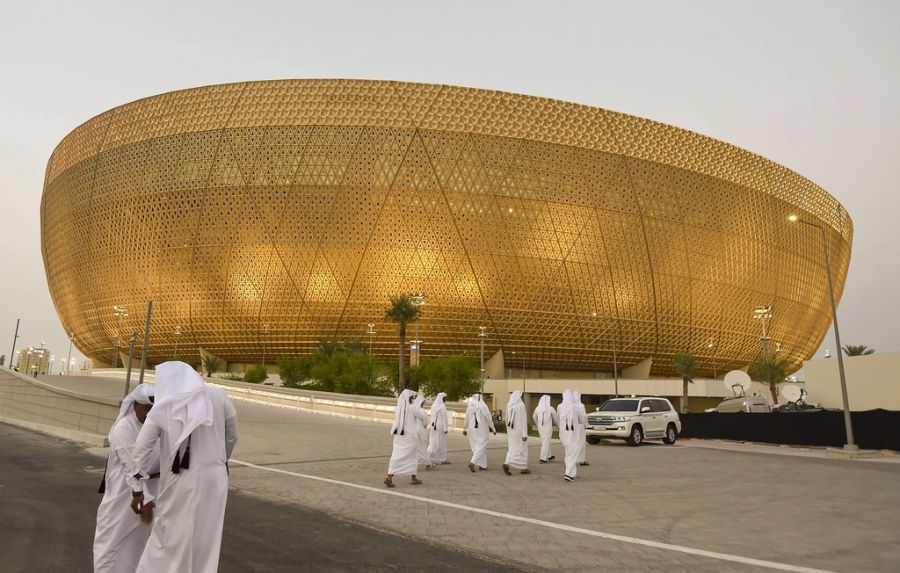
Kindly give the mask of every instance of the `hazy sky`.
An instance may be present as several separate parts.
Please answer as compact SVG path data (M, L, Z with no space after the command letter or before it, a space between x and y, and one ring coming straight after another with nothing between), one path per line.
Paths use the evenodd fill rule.
M0 283L0 354L9 354L17 316L23 319L18 348L45 340L58 357L66 353L67 340L49 296L39 243L39 208L45 165L54 147L72 128L104 110L147 95L206 84L272 78L374 78L455 84L557 98L651 118L724 140L783 164L824 187L849 210L855 229L851 269L839 316L843 343L865 344L880 351L900 351L900 257L896 249L900 239L900 26L900 2L826 1L591 2L457 1L200 2L0 1L0 237L5 248ZM835 348L830 334L819 353Z

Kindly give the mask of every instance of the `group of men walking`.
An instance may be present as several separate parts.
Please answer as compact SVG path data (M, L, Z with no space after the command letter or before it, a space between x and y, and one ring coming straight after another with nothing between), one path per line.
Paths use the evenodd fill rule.
M423 463L428 471L438 464L447 464L447 436L450 425L443 392L439 394L432 405L430 423L424 407L425 398L407 389L398 397L391 431L393 446L387 474L384 480L386 486L395 488L394 479L395 475L410 475L410 483L417 486L423 482L417 477L418 466ZM586 411L578 391L564 390L561 404L554 409L549 395L543 395L531 417L541 439L540 463L549 463L556 458L552 453L553 428L557 427L565 455L564 481L576 480L578 466L586 466ZM521 474L532 474L528 461L528 417L521 391L513 391L510 396L505 413L508 453L502 466L505 475L511 475L515 469ZM487 470L487 447L491 437L497 433L492 415L481 394L475 394L469 399L463 425L463 435L467 437L472 454L468 467L472 473Z
M94 573L168 572L209 573L217 571L228 488L227 462L237 441L236 411L230 399L221 390L208 387L189 364L173 361L156 366L156 385L140 384L122 403L119 414L109 433L109 457L101 490L104 495L98 510L94 546Z

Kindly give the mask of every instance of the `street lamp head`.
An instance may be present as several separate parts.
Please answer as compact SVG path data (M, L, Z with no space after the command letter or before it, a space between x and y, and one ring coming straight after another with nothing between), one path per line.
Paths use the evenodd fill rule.
M801 219L795 214L790 214L787 218L788 221L791 222L797 222Z

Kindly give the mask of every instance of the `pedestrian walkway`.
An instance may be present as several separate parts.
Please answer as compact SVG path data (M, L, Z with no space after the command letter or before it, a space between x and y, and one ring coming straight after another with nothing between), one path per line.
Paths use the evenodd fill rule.
M500 468L505 450L505 437L494 438L489 448L489 471L474 473L467 471L468 453L464 437L450 433L450 465L419 474L425 483L415 487L398 478L395 491L380 487L390 453L390 439L383 424L329 417L238 402L241 434L231 481L240 491L274 501L313 507L378 527L470 551L514 560L542 568L588 571L600 568L619 571L672 570L712 571L787 570L890 570L900 557L900 518L891 509L900 499L900 467L895 465L857 464L836 460L750 455L697 447L673 447L649 444L639 448L615 445L589 446L589 467L579 469L579 480L569 484L562 480L562 463L533 464L533 476L505 476ZM536 462L538 441L532 441L529 457Z

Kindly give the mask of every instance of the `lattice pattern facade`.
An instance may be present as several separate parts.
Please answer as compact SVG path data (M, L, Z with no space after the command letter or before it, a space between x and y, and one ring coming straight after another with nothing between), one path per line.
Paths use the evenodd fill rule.
M449 86L372 81L296 80L217 85L158 95L112 109L79 126L60 143L48 163L41 211L42 248L51 294L64 327L85 355L111 363L117 325L113 305L129 308L121 333L141 330L146 300L155 300L150 363L203 348L230 361L250 362L310 352L320 338L367 340L367 324L376 323L375 352L389 357L396 353L396 328L382 319L390 295L424 290L428 302L419 329L424 355L477 350L479 325L488 328L487 350L525 355L529 368L611 371L614 351L621 366L654 356L654 373L670 374L673 353L684 349L698 355L703 372L743 366L760 355L760 324L751 317L756 305L773 305L769 333L780 354L798 364L816 350L831 323L820 236L812 229L784 222L790 212L826 227L837 291L842 292L850 257L853 224L842 206L822 189L788 169L736 147L674 127L610 111L542 98Z

